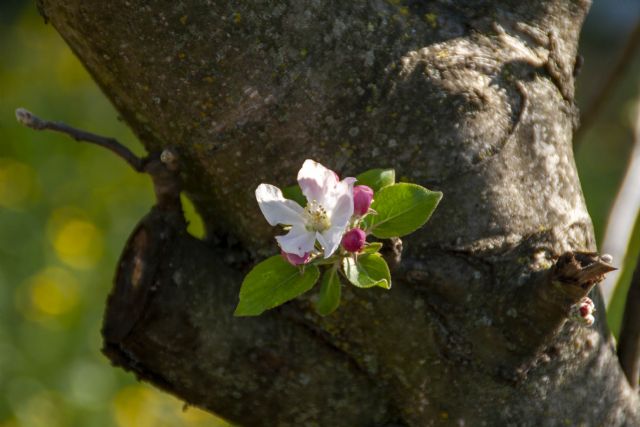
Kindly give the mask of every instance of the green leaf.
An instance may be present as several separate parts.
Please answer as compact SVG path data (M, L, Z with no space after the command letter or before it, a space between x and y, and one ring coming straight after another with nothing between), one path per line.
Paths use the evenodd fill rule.
M307 206L307 201L305 196L303 195L302 191L298 185L293 185L282 189L283 196L288 199L295 201L303 207Z
M373 169L367 171L360 174L356 177L357 181L356 185L364 185L368 186L376 193L382 188L386 186L391 185L395 183L395 169Z
M343 271L347 279L355 286L362 288L369 288L375 286L382 287L389 290L391 286L391 281L390 272L387 264L380 254L374 254L365 254L358 256L356 260L352 257L345 257L343 260Z
M320 316L325 316L331 313L337 309L340 303L341 293L341 283L336 268L330 268L322 275L321 286L319 295L319 299L316 305L316 311Z
M394 237L400 237L413 232L422 226L431 216L442 197L442 193L431 191L416 184L400 183L382 188L376 195L371 207L378 214L368 216L365 221L370 231L375 237L384 239Z
M371 254L376 253L382 248L383 244L380 242L370 242L362 249L361 253L364 254Z
M240 300L234 314L236 316L256 316L268 309L276 307L298 296L312 288L319 278L319 269L315 266L309 265L305 266L303 274L299 269L285 261L279 254L265 260L254 267L244 279L239 293Z

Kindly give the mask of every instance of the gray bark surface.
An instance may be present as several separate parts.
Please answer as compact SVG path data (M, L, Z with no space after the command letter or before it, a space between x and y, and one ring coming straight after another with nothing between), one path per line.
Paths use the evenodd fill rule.
M571 144L576 119L573 71L580 28L590 2L578 0L514 1L241 1L39 0L40 10L67 42L151 154L169 147L178 155L183 185L207 224L208 238L204 244L187 235L180 220L155 209L138 226L123 254L105 321L105 351L113 361L185 400L243 425L334 425L597 426L640 425L639 402L620 369L598 292L591 293L599 310L594 327L567 321L569 309L596 281L570 272L591 267L569 254L595 251L593 232L576 173ZM344 288L341 309L324 319L314 314L309 296L255 319L233 319L239 284L248 267L274 251L273 230L260 215L253 191L260 182L288 186L305 158L312 158L347 176L375 167L394 167L399 177L445 193L440 206L426 227L404 240L404 250L390 292Z

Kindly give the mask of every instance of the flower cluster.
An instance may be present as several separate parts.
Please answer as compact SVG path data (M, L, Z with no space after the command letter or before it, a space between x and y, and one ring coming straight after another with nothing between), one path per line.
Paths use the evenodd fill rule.
M353 186L357 179L350 177L340 180L335 172L312 160L306 160L298 173L297 180L307 203L304 208L295 201L286 199L280 189L270 184L260 184L255 192L259 207L270 225L282 225L288 228L288 234L276 237L284 258L293 265L306 264L321 255L326 259L333 255L341 246L347 252L356 253L362 250L366 241L366 234L359 226L362 219L369 213L374 193L370 187L363 185Z
M310 290L316 283L320 283L320 289L314 303L316 312L324 316L336 310L340 304L343 280L356 287L390 289L392 282L389 267L379 252L383 244L379 242L367 242L367 236L383 239L403 236L417 230L425 223L436 208L442 195L415 184L395 182L395 171L391 169L372 169L356 176L340 179L336 173L312 160L306 160L297 176L298 186L281 189L269 184L260 184L255 192L259 207L269 224L282 226L286 233L276 236L281 253L260 262L247 274L240 289L239 302L234 314L238 316L255 316L295 298Z

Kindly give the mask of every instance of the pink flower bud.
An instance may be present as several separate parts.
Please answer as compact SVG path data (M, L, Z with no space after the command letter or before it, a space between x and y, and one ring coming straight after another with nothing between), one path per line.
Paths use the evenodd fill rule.
M345 233L342 239L342 245L346 251L351 252L357 252L361 251L365 244L366 240L366 234L362 229L358 228L354 228Z
M592 313L592 309L586 304L582 304L580 307L580 313L581 317L585 318L586 317Z
M296 254L291 253L287 253L281 250L281 254L284 259L291 264L295 266L296 266L308 263L310 260L310 253L305 253L304 256L300 256Z
M594 323L595 319L594 315L595 311L595 307L593 302L590 298L584 297L579 303L574 306L574 318L580 321L585 325L590 326Z
M360 185L353 188L354 211L354 215L361 216L365 215L368 211L372 202L374 191L369 187L364 185Z

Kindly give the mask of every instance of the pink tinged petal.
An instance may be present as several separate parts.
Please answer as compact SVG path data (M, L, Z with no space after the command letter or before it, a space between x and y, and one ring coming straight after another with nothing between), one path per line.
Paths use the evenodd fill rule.
M347 177L343 180L339 182L343 183L348 186L353 187L353 184L358 180L354 177Z
M301 225L304 223L303 212L303 208L295 202L284 198L280 189L270 184L260 184L256 189L255 194L261 211L270 225L284 224L289 225Z
M316 200L321 205L325 206L325 197L332 192L338 183L337 174L331 170L312 160L307 159L300 170L297 177L300 188L308 201Z
M308 231L302 226L293 226L291 230L286 235L280 236L276 236L277 241L283 251L288 253L297 255L302 257L304 254L313 250L315 242L316 233L312 231Z
M324 258L328 258L336 251L340 244L346 227L336 227L334 226L322 232L317 233L317 239L324 248Z
M338 183L334 188L329 194L325 196L325 204L323 205L327 210L329 212L335 210L338 203L342 197L348 196L353 201L353 185L356 181L356 178L348 177Z
M363 216L368 212L373 199L374 191L369 187L364 185L354 186L353 192L354 208L354 213L359 216Z
M310 253L306 253L302 256L298 256L298 255L281 251L281 255L286 261L295 266L300 265L307 264L310 260Z
M351 252L360 252L363 248L365 244L366 240L366 235L364 231L359 228L354 228L345 233L342 239L342 245L346 251Z
M351 194L346 194L338 198L336 203L332 210L329 212L330 218L331 223L333 227L340 227L343 229L347 226L353 214L354 210L353 199Z

